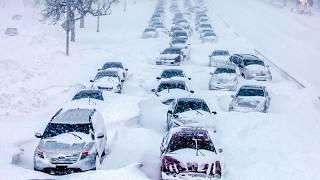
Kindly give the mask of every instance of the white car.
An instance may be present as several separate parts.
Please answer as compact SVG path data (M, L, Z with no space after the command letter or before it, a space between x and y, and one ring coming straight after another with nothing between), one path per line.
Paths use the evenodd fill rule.
M220 154L224 151L220 148L216 148L214 143L218 142L213 138L214 134L206 129L202 128L178 127L180 128L173 128L169 131L167 133L163 139L160 147L161 155L161 180L184 179L211 180L218 179L222 178L224 168Z
M181 80L163 80L165 81L161 81L158 86L157 89L152 89L151 91L155 93L155 95L159 97L161 102L164 104L168 105L172 103L176 98L182 97L186 97L190 95L190 93L194 93L194 91L190 90L189 91L185 82Z
M183 126L192 127L205 127L213 129L214 132L215 130L215 121L212 115L217 113L215 112L211 112L206 102L202 99L198 98L186 97L181 97L183 98L178 98L174 100L167 113L167 128L168 130L173 127Z
M110 62L112 61L108 62L106 62L103 66L102 68L98 69L98 71L109 70L114 70L118 71L118 73L121 79L122 80L126 81L127 79L128 72L128 68L126 68L121 62L115 61Z
M99 71L95 77L94 80L90 80L91 84L92 82L92 87L93 89L97 89L114 92L117 93L121 93L122 91L123 84L124 80L119 77L118 71L112 70L105 70L103 71Z
M106 150L107 135L102 115L94 109L85 109L78 108L74 109L60 109L49 122L43 134L39 133L34 134L36 137L41 139L34 153L34 169L40 171L52 174L63 174L75 172L79 172L97 169L97 165L102 163L103 159L106 154L105 148Z
M231 65L227 66L221 66L217 67L213 73L209 73L212 75L209 82L209 90L218 90L222 89L234 91L237 89L238 81L236 67Z
M216 50L212 52L213 53L209 55L209 66L211 67L215 67L223 65L230 64L229 60L230 56L230 55L229 51L225 50Z
M159 65L172 65L179 66L181 62L185 60L184 54L182 50L179 48L167 48L162 52L160 53L160 57L156 60L156 64Z
M72 101L67 101L67 102L64 107L71 108L96 108L101 105L103 106L103 102L104 103L106 98L105 91L97 89L83 89L85 90L81 90L76 93L71 100Z
M155 38L159 36L159 32L154 28L146 28L143 33L142 36L142 38L146 39L147 38Z
M211 32L206 32L200 36L200 39L202 43L209 42L213 43L211 42L217 42L217 37L215 33Z
M155 78L158 80L166 80L170 79L179 80L188 81L186 80L191 80L191 77L189 77L185 74L183 70L179 69L167 69L163 70L159 77Z

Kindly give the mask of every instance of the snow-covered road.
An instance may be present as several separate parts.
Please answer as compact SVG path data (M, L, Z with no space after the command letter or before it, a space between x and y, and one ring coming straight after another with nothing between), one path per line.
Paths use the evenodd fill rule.
M167 47L170 41L168 37L144 40L140 38L157 1L138 0L129 2L126 14L122 10L122 4L118 4L114 7L113 14L102 19L102 30L99 34L94 33L95 19L88 17L86 27L77 32L77 45L72 45L72 56L64 57L61 46L64 41L62 28L42 25L26 16L23 22L28 21L20 37L13 39L1 36L0 48L3 55L0 59L0 66L4 70L2 82L6 87L0 89L0 104L11 102L10 106L4 105L1 111L0 153L4 155L0 160L0 179L21 179L58 178L33 171L32 155L38 140L33 137L34 132L42 131L52 115L78 90L89 85L89 81L95 74L97 69L107 60L121 59L129 69L129 78L124 87L123 94L110 96L103 112L108 132L110 153L104 161L100 171L69 175L63 178L72 179L159 179L159 149L161 140L165 132L165 121L167 107L159 102L150 91L156 84L156 78L164 67L155 65L155 59L163 49ZM287 31L288 25L296 26L300 18L292 24L287 22L288 18L276 18L272 9L259 1L243 0L242 3L229 0L219 1L207 1L211 21L219 38L218 44L201 44L196 33L191 38L191 60L182 64L181 68L193 79L189 82L189 89L195 90L195 95L204 98L212 110L217 111L216 121L217 125L217 139L224 150L223 154L225 165L224 179L242 179L247 180L268 179L319 179L320 146L317 140L320 136L319 103L314 97L314 89L307 87L312 83L320 85L320 81L313 77L316 73L315 67L311 65L310 53L317 55L317 38L307 34L317 32L314 28L299 27L294 31ZM215 49L228 49L233 53L255 53L254 49L262 50L265 55L296 78L306 83L307 88L301 88L271 65L273 81L263 83L269 88L272 99L269 113L248 113L228 112L228 108L233 92L216 92L208 90L209 74L213 69L208 67L208 55ZM270 22L258 19L265 16L251 16L256 13L260 13L265 9ZM19 153L19 148L24 151L19 160L12 163L12 155ZM307 39L292 39L292 35L306 32ZM302 56L306 57L303 68L297 68ZM19 53L8 53L12 47L17 44ZM242 80L240 84L262 84L259 82ZM245 11L245 5L258 7L250 12ZM270 25L279 25L279 30L275 31ZM167 24L170 24L170 14L167 10ZM308 47L306 51L298 51L302 47ZM295 42L308 43L294 46ZM279 16L292 17L288 14ZM251 27L246 22L256 25ZM287 58L295 58L290 62ZM0 27L6 27L4 22Z

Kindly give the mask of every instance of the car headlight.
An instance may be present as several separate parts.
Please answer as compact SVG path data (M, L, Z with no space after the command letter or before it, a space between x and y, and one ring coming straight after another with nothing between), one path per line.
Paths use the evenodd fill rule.
M44 159L44 151L42 150L37 149L35 153L35 155L39 158Z

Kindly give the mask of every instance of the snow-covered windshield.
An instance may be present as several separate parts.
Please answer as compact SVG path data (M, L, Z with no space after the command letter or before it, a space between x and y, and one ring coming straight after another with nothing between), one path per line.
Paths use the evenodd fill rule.
M105 77L118 77L118 73L115 71L102 71L98 72L95 78L95 80Z
M186 41L182 39L178 39L173 41L172 40L172 44L185 44L186 42Z
M203 137L187 136L181 135L183 136L177 135L173 135L173 136L170 141L168 146L168 150L169 152L173 152L180 149L184 149L188 148L193 149L207 150L209 151L216 152L215 149L214 145L210 139L206 139Z
M236 73L236 70L235 69L225 68L217 68L214 73L214 74L229 73Z
M163 54L180 54L180 49L176 48L169 48L165 49L162 53Z
M151 29L145 29L145 32L155 32L157 30L153 29L149 28Z
M215 51L211 54L214 56L229 56L230 55L228 51Z
M180 31L182 32L176 32L174 36L176 37L179 36L187 36L187 33L185 32Z
M210 112L210 111L207 105L204 101L196 100L180 100L177 105L175 109L175 114L180 113L182 113L187 111L196 110L194 111L198 110Z
M91 123L81 124L67 124L53 123L49 123L44 132L43 137L43 138L47 138L56 136L64 133L73 132L81 132L87 134L89 134L90 130L93 130L92 125Z
M186 86L185 83L181 82L165 82L161 83L158 87L157 92L160 92L164 90L173 89L179 89L186 90Z
M166 70L162 72L161 77L161 78L165 78L180 77L184 77L184 74L182 70Z
M244 89L240 89L237 95L238 96L262 96L263 98L264 94L264 90L262 89L250 89L242 88Z
M209 24L201 24L200 27L205 28L210 28L213 27Z
M116 68L120 68L123 69L123 67L121 63L116 62L112 62L110 63L106 63L104 64L102 69Z
M85 91L81 91L76 94L73 98L72 100L76 100L86 98L90 98L100 100L104 100L103 97L102 92L98 90L87 90Z
M262 60L256 59L245 59L243 60L244 66L253 65L255 64L258 65L264 66L264 62Z

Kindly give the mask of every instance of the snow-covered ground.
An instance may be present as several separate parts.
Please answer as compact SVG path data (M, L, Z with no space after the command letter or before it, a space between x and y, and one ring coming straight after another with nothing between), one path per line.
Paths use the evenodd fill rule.
M153 39L141 39L141 34L153 12L157 0L127 0L127 11L123 13L123 3L115 4L112 15L101 18L101 33L95 33L95 19L91 17L86 18L86 29L77 29L77 42L71 45L71 57L64 56L65 33L60 26L49 26L39 22L38 10L28 3L16 0L0 10L0 73L1 77L0 96L0 154L0 179L26 179L49 178L82 179L159 179L159 149L161 140L165 132L166 107L149 91L156 85L156 78L164 67L156 66L154 61L161 51L169 45L169 37ZM208 14L219 38L218 44L201 44L196 33L191 37L191 60L181 66L192 79L188 88L195 91L195 95L204 98L212 110L217 111L216 122L218 138L224 151L225 168L224 179L309 179L319 179L320 146L317 141L320 136L320 125L318 119L320 112L320 105L316 97L316 91L320 89L320 81L317 77L317 60L320 56L318 43L320 39L316 15L312 17L297 15L290 12L284 12L259 0L215 0L206 2L209 10ZM42 132L52 115L81 88L88 86L97 69L107 60L121 60L129 69L129 79L125 84L123 94L110 96L103 112L108 133L110 153L103 162L101 170L58 177L54 177L46 174L33 171L33 152L38 142L34 137L34 132ZM270 110L268 114L228 112L228 106L231 101L232 92L220 92L208 91L209 73L214 70L208 67L208 56L211 50L228 48L232 53L253 52L257 49L289 74L305 84L306 88L300 88L284 74L272 65L273 81L266 84L272 97ZM9 26L19 28L19 36L13 37L5 36L2 32ZM11 16L18 13L24 15L20 21L11 20ZM254 81L241 81L241 84L262 84ZM167 10L167 24L170 24L170 15Z

